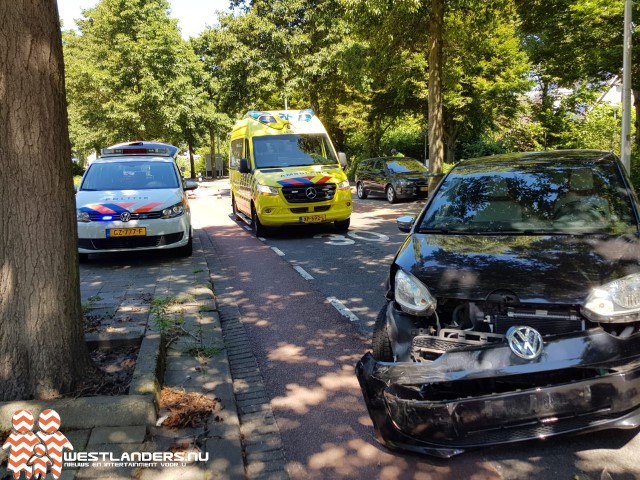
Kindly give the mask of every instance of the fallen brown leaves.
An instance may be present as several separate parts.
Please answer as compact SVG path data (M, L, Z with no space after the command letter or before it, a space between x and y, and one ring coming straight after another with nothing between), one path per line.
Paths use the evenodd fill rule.
M213 416L215 421L222 421L222 418L215 414L216 410L220 409L219 398L211 398L199 393L193 392L186 392L183 390L170 387L163 387L161 391L160 400L160 406L168 411L168 416L161 425L173 429L179 429L189 427L198 427L203 425Z

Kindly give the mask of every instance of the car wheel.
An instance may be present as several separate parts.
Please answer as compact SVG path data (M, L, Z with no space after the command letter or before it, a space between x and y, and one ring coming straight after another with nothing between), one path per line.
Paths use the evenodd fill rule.
M189 235L189 240L187 244L183 246L176 249L175 250L176 256L183 257L188 257L192 256L193 250L193 239L191 233Z
M334 224L335 229L339 232L347 232L350 226L350 218L347 219L342 221L335 221Z
M89 254L85 253L79 253L78 255L79 263L84 264L84 263L88 263L89 258Z
M356 187L357 193L358 198L362 199L366 199L368 196L367 192L365 191L364 187L361 182L358 182Z
M397 196L395 190L392 185L388 185L386 189L386 196L389 203L393 204L397 202Z
M262 237L266 236L266 228L261 223L258 216L254 205L252 203L251 208L252 217L251 222L251 227L255 236L258 237Z
M374 358L380 361L390 362L394 361L394 357L388 331L388 325L386 319L387 304L385 304L380 311L376 319L373 332L372 341L372 351Z

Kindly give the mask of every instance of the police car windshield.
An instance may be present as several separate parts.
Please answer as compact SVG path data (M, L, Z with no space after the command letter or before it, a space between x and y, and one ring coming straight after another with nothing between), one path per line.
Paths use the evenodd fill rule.
M82 183L80 190L98 191L109 190L142 190L175 188L179 186L177 174L172 163L147 161L142 160L111 163L94 163L89 168Z
M334 165L338 163L326 134L289 134L287 135L272 135L253 138L254 159L256 168L284 167L293 166L322 165Z

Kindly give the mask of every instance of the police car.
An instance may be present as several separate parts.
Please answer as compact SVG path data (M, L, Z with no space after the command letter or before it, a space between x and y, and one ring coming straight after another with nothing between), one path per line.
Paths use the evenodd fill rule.
M175 161L179 148L168 144L149 142L131 142L116 145L103 149L100 157L91 163L84 175L76 194L79 258L81 262L88 261L88 254L146 250L170 250L180 256L190 256L192 252L192 240L193 236L189 206L186 192L199 187L196 181L183 181Z

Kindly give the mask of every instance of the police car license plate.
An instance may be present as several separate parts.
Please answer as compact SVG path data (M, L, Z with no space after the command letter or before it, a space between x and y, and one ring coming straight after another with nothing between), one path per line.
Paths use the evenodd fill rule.
M146 236L146 227L138 227L136 228L123 228L107 229L106 234L107 238L115 237L134 236Z
M326 215L307 215L309 216L304 216L300 217L300 222L303 223L316 223L326 221Z
M428 187L424 186L426 187L419 187L419 190L422 191L428 191Z

